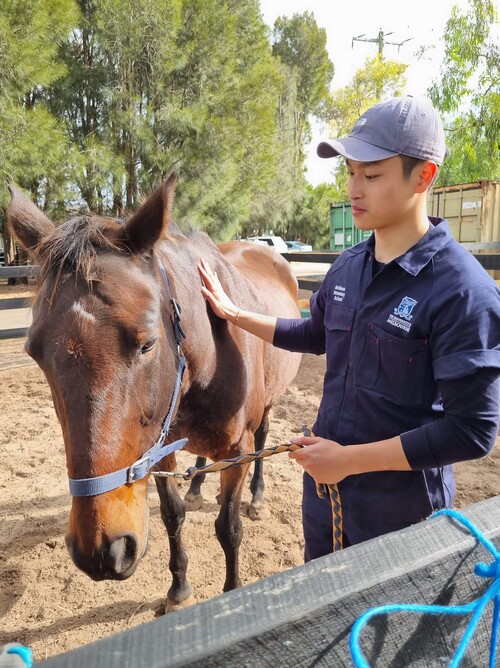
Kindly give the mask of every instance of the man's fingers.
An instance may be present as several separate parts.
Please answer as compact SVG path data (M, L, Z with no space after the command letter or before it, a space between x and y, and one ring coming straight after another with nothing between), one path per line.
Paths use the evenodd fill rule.
M211 270L207 263L201 260L198 266L199 272L203 280L210 289L215 290L222 287L217 275L217 273Z
M314 444L318 442L320 440L319 437L306 437L302 436L291 440L292 443L300 445L305 445L305 446Z
M213 275L213 274L210 270L208 271L203 267L199 263L198 268L201 277L206 286L210 289L216 289L216 285L217 277Z

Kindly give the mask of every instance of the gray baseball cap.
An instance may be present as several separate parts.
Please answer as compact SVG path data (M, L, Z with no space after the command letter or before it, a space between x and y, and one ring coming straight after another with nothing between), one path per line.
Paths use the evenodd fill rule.
M347 137L319 143L317 150L318 156L324 158L334 157L339 155L352 160L362 162L371 162L383 160L399 155L403 155L434 162L438 165L442 164L447 153L444 131L440 117L428 99L405 96L391 99L372 106L360 117Z

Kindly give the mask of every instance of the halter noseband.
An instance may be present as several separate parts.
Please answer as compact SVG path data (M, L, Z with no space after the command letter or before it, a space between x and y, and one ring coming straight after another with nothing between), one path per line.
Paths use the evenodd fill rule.
M168 412L164 420L159 437L152 447L145 452L142 457L129 466L105 475L82 479L69 479L69 490L71 495L79 497L86 496L95 496L115 489L125 484L129 484L142 480L158 462L168 455L183 448L188 439L184 438L164 446L164 441L168 434L180 391L183 374L186 366L186 360L182 350L182 338L186 338L180 322L180 307L173 297L165 268L159 259L159 265L165 287L170 298L173 311L172 324L177 347L179 362L173 394Z

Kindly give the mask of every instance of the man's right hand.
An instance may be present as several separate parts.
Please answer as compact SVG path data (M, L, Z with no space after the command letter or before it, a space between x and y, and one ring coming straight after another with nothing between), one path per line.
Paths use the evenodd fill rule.
M234 324L237 319L239 311L238 307L233 303L225 292L217 276L216 272L212 271L208 264L202 258L198 265L198 270L203 282L201 289L202 293L210 305L215 314L220 318L228 320Z

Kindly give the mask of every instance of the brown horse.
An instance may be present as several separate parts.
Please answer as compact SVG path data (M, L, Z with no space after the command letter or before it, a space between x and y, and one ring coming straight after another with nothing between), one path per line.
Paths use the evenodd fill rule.
M201 294L197 263L204 257L218 275L225 290L240 307L285 317L297 317L297 284L286 261L267 248L235 241L216 247L204 233L193 232L185 236L170 225L176 175L171 175L126 223L92 216L76 217L57 227L32 203L12 188L7 218L16 237L40 265L40 278L33 307L33 321L27 336L26 349L42 369L48 381L63 434L70 482L74 487L66 542L74 563L94 580L129 578L147 549L149 516L146 491L152 461L156 470L175 471L175 454L163 454L159 462L148 459L152 443L163 441L162 427L173 417L166 442L170 443L187 436L187 451L213 460L234 457L264 446L270 408L296 375L301 356L276 349L215 316ZM186 577L187 559L180 534L186 511L172 478L155 478L164 522L169 539L172 582L167 598L167 610L194 601ZM238 555L242 534L239 502L248 465L225 470L221 475L220 512L214 526L226 558L225 592L240 585ZM118 473L126 477L109 487L77 489L89 479L103 481ZM261 504L261 491L254 493L253 504ZM188 362L182 378L181 361Z

